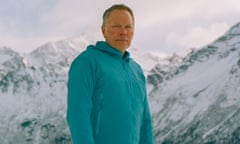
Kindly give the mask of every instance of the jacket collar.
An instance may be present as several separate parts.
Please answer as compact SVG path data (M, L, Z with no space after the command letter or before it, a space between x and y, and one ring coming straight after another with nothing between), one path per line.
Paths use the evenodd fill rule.
M102 41L98 41L96 44L96 46L92 46L92 45L87 48L92 48L97 49L101 51L103 51L112 55L114 55L120 57L124 60L129 61L130 57L130 53L127 51L126 50L124 54L122 57L122 53L116 49L107 44L106 42Z

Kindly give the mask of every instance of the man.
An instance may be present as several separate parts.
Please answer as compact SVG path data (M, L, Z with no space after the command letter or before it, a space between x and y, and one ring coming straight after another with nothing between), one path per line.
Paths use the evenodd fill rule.
M114 5L105 11L103 17L102 32L106 42L100 41L95 44L97 45L91 45L72 62L69 73L68 90L68 97L67 118L72 138L73 144L153 144L151 118L146 94L145 83L145 78L139 65L134 60L130 58L130 54L126 50L130 45L134 32L134 17L132 11L129 7L119 4L121 5Z

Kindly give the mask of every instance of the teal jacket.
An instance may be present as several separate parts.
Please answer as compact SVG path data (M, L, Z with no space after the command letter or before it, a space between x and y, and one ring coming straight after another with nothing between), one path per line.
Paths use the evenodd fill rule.
M146 93L145 82L145 78L139 65L135 61L131 59L129 54L127 51L123 56L119 51L110 47L107 43L100 41L102 42L97 42L95 46L91 45L72 62L69 72L68 83L67 119L71 134L73 144L153 144L151 118Z

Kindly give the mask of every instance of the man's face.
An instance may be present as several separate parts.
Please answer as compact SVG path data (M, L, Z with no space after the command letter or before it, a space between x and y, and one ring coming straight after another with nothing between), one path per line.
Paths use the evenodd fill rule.
M130 14L127 10L113 10L109 15L105 23L102 27L102 32L105 39L108 44L112 47L117 49L123 53L130 45L133 37L134 31L134 23L132 18Z

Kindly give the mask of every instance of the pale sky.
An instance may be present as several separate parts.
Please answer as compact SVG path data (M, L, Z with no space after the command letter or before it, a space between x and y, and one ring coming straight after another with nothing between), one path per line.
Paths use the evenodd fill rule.
M19 52L29 52L50 41L62 40L73 37L78 37L86 35L94 40L103 40L100 28L102 21L102 15L105 9L116 3L124 3L133 9L136 21L135 36L132 45L140 49L149 50L154 52L168 55L173 53L184 54L191 48L200 48L210 43L217 38L222 35L232 26L240 21L240 0L137 0L52 0L0 0L0 46L7 46Z

